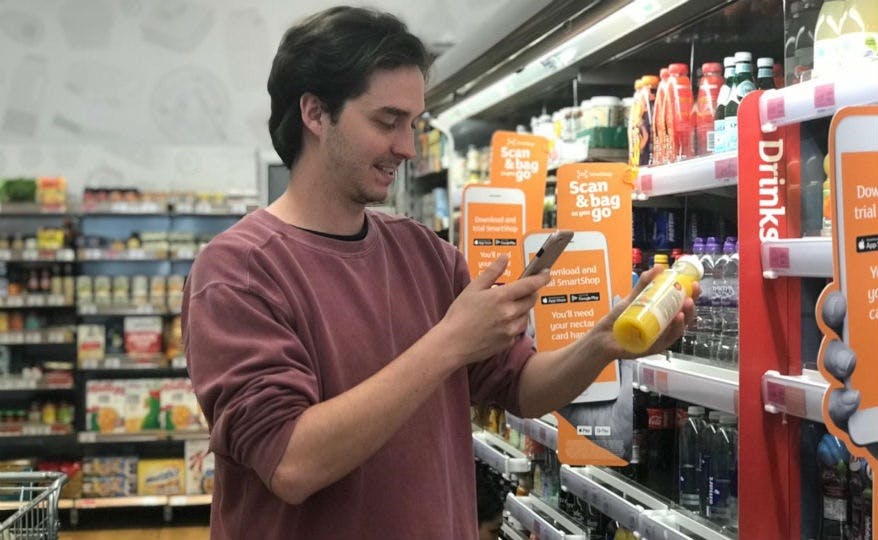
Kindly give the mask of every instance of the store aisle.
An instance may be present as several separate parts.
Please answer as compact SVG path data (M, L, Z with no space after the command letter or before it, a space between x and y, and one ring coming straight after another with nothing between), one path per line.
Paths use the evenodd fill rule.
M62 531L59 535L59 540L187 540L207 540L209 536L209 527L164 527L163 528L145 529L101 530Z

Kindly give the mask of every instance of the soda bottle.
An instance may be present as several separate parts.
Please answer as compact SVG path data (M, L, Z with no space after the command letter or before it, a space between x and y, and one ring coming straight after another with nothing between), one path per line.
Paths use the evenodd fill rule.
M696 132L695 147L695 155L705 155L713 152L714 138L710 135L714 130L714 124L720 89L723 85L722 64L714 62L702 64L702 75L699 82L697 98L693 112L693 124Z
M700 454L699 441L703 431L706 427L704 420L705 411L703 407L697 406L689 406L687 410L687 418L681 429L678 441L678 453L679 505L695 513L699 513L701 509L701 501L699 481L700 475Z
M757 65L758 69L757 73L756 88L760 90L766 90L775 89L775 84L773 70L774 62L772 58L763 57L757 59Z
M819 536L820 540L849 540L849 533L847 525L848 513L847 505L849 488L848 479L848 464L850 456L843 443L835 437L827 433L823 436L818 444L817 453L822 495L822 513Z
M725 116L725 110L731 97L734 83L735 67L735 61L734 57L725 57L723 62L724 66L724 81L717 98L717 106L714 118L713 139L713 152L725 152L724 122ZM712 144L708 141L708 147Z
M660 79L657 87L653 114L652 135L652 151L653 157L652 164L664 164L669 161L668 152L668 136L667 115L666 111L668 107L668 80L670 76L668 68L662 68L660 71Z
M643 254L640 249L635 247L636 248L632 248L632 286L636 285L640 275L643 271Z
M633 392L633 423L631 457L627 466L622 469L622 473L626 476L638 482L643 482L645 475L647 448L648 443L647 439L648 419L647 407L648 401L648 394L636 389Z
M736 63L735 68L735 81L733 91L725 110L723 138L725 151L736 151L738 146L738 108L745 95L755 90L752 72L752 55L748 52L739 52L735 54Z
M634 353L642 353L649 349L675 316L682 306L687 296L691 296L693 283L701 279L704 269L696 257L689 255L681 257L671 268L665 270L650 283L632 302L615 321L613 328L614 338L627 350Z
M647 410L647 431L646 436L647 444L645 473L643 483L653 491L667 496L673 493L675 484L674 479L675 475L673 458L674 454L674 431L673 420L674 416L673 399L651 392L648 397Z
M711 469L708 481L709 487L709 498L707 510L707 518L724 528L737 528L737 442L736 417L732 415L720 414L719 427L712 440L710 465Z
M674 63L669 66L668 97L669 106L666 112L668 125L667 129L670 136L670 144L669 161L673 162L693 157L694 153L693 143L694 137L694 126L691 121L691 114L693 106L692 88L687 65L682 63Z
M713 410L708 413L704 427L699 435L698 445L699 449L699 484L701 512L703 516L707 517L708 507L710 495L711 455L713 440L719 428L719 420L721 413Z

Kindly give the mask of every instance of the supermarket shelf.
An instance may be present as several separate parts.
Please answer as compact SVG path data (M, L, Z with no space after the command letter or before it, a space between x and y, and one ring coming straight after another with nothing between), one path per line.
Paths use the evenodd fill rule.
M807 237L803 238L769 240L763 241L761 245L761 259L764 278L771 279L785 276L794 277L832 277L833 271L832 239L827 237Z
M683 357L673 356L666 359L663 355L654 355L649 357L638 359L634 376L635 383L642 391L652 391L713 409L737 415L739 390L738 375L737 371L690 360Z
M74 508L79 509L114 508L127 507L156 507L169 505L168 496L131 496L127 497L88 498L74 499Z
M640 517L639 531L643 538L669 540L690 540L694 539L713 540L729 540L731 537L725 535L711 527L674 510L649 510L642 513Z
M233 203L217 204L200 202L196 203L174 202L105 202L83 205L76 209L75 213L79 215L92 216L129 216L133 215L150 216L189 216L240 217L257 208L257 204L239 203Z
M67 301L63 295L51 294L28 294L16 296L8 296L4 298L0 298L0 308L45 308L68 307L74 306L72 302Z
M579 467L561 466L561 488L575 495L627 528L635 531L639 529L640 514L646 509L663 510L669 508L667 503L617 476L594 466Z
M119 370L134 370L167 369L169 366L169 360L162 354L153 354L155 355L143 356L113 355L108 356L103 359L79 359L79 369L86 371L102 370L106 371Z
M78 315L117 316L150 315L168 315L173 313L165 306L157 306L152 304L136 305L114 305L110 304L106 305L81 303L77 306Z
M33 261L48 262L71 262L75 260L75 254L74 249L64 248L58 249L0 249L0 261L7 262L29 262Z
M798 376L782 375L772 369L762 376L762 395L765 411L775 414L781 413L786 414L820 423L824 422L822 409L824 396L829 384L817 370L803 370L803 374Z
M530 471L531 465L530 460L521 452L497 437L483 431L472 435L475 456L497 471L503 474L525 473Z
M240 217L256 209L259 205L243 203L217 204L197 203L193 204L187 203L172 203L171 215L178 216L224 217Z
M510 427L536 441L547 448L557 451L557 428L546 423L540 420L532 419L521 419L507 412L505 414L506 422Z
M74 389L75 387L72 381L72 374L68 377L68 382L53 381L44 377L39 379L34 379L15 376L0 376L0 391L6 392L17 391L25 391L29 392L36 391L53 391L51 390L65 391Z
M0 215L7 216L20 216L24 217L39 216L63 216L67 214L67 207L45 207L36 203L0 203Z
M168 497L168 506L197 506L210 505L212 502L212 494L197 494L195 495L174 495Z
M764 132L774 131L777 127L830 116L844 106L873 103L878 102L878 62L874 62L867 68L850 69L835 75L830 79L816 79L779 89L766 91L760 96L759 103L760 122Z
M79 261L112 261L123 262L146 261L162 261L168 259L168 250L156 250L134 249L117 250L94 248L83 248L78 250L77 256Z
M641 168L636 181L637 198L641 200L656 196L678 194L737 185L738 175L737 152L731 151L691 159L671 164Z
M572 151L572 154L576 156L575 159L571 159L561 162L551 162L547 164L547 170L549 175L556 174L558 169L565 165L587 162L628 162L628 153L627 149L611 148L588 148L584 145L581 145L581 152ZM566 144L569 146L573 143L555 143L558 144Z
M198 440L205 440L209 439L209 432L205 431L172 431L157 430L146 432L118 433L77 432L77 441L86 444L116 443L135 442L175 441Z
M524 527L533 533L538 534L541 540L584 540L588 538L587 534L571 521L535 497L531 496L517 497L510 492L506 497L505 508L510 515Z
M501 526L501 530L503 533L505 538L508 538L518 540L529 540L530 536L529 534L524 534L517 531L510 525L504 522Z
M0 345L31 345L54 344L71 344L76 342L75 333L75 327L53 327L31 330L0 332Z

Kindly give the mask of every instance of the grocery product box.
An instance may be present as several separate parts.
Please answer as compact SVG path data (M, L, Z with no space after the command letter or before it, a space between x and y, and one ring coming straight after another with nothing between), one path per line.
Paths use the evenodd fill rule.
M214 455L209 448L209 441L205 440L191 440L185 442L184 452L186 467L186 494L212 494L214 482Z
M126 392L124 381L106 380L89 380L86 385L86 430L105 433L112 432L124 432L125 428L124 419Z
M162 352L162 321L161 317L145 316L147 317L125 317L124 322L124 334L125 350L127 354L133 357L144 356L153 356Z
M207 425L199 406L192 387L191 382L188 378L176 378L174 379L165 379L162 385L160 402L162 411L162 428L166 430L207 430Z
M86 367L89 363L102 361L105 357L106 341L105 326L97 324L81 324L77 326L77 359L80 367Z
M125 407L123 412L125 429L126 432L138 432L152 430L157 430L161 428L160 416L161 412L160 399L161 379L136 379L132 380L119 381L125 387Z
M103 457L84 457L82 463L82 472L85 477L107 477L120 476L132 480L136 482L138 471L138 458L135 456L117 456Z
M137 491L138 495L175 495L184 493L184 483L186 466L184 459L143 459L138 462L138 474Z

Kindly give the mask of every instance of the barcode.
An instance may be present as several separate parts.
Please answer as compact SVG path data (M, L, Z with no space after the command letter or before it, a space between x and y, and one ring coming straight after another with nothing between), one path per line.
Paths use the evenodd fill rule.
M706 135L706 151L713 154L715 145L715 131L709 131Z

